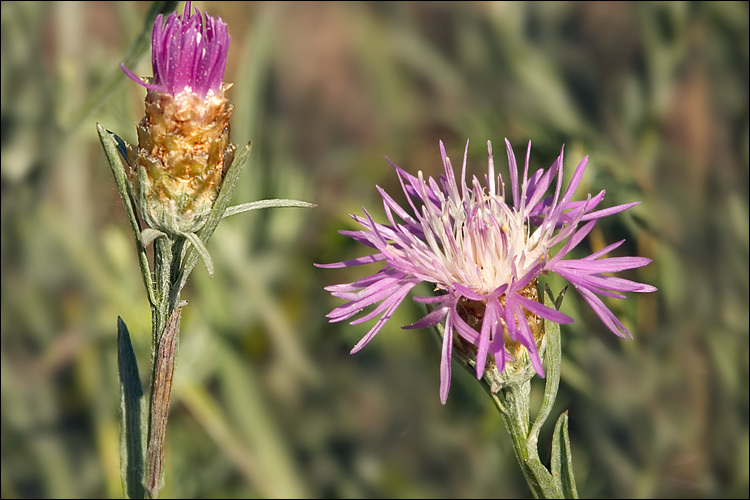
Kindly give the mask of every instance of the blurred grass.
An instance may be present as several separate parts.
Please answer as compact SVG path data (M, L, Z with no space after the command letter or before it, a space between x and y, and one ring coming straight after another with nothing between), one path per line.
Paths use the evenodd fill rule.
M335 232L353 226L346 213L378 212L377 183L400 200L398 183L383 154L411 172L440 173L438 138L457 162L468 137L471 172L486 168L486 141L509 138L518 152L532 139L532 167L548 166L565 143L568 170L586 153L591 157L581 191L607 189L606 206L642 199L640 206L602 222L589 239L592 250L626 237L622 253L650 256L655 262L630 277L656 285L660 292L611 304L636 337L624 342L610 334L572 292L562 308L577 321L563 329L564 370L557 412L569 408L576 477L583 497L747 498L749 461L748 226L748 6L746 2L666 3L316 2L196 3L228 21L232 41L227 75L236 109L232 122L234 143L253 140L253 152L236 192L237 203L272 197L301 199L319 203L314 210L278 209L226 218L209 244L217 269L212 280L199 265L188 285L168 440L166 497L524 497L528 494L499 417L471 377L457 370L447 406L438 403L438 352L428 333L400 330L421 312L406 301L375 341L354 357L347 352L370 326L328 325L323 315L337 304L321 287L362 277L363 270L320 271L311 265L364 255L364 250ZM128 324L144 378L149 359L149 312L126 219L94 130L97 120L132 143L142 110L143 89L123 79L107 98L87 109L89 98L108 85L142 29L150 3L2 2L1 122L2 156L1 446L0 497L120 497L117 430L116 319L119 314ZM134 69L150 75L148 53ZM551 429L544 430L541 443L550 443Z

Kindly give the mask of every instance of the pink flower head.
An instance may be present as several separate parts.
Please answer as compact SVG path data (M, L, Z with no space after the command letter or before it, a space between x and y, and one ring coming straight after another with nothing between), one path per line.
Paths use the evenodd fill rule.
M226 23L220 18L205 14L205 20L197 7L191 16L191 2L187 1L182 17L173 11L164 22L161 14L156 18L152 35L152 57L153 77L151 82L145 82L122 64L122 69L133 80L148 89L175 95L187 90L203 98L211 91L218 94L223 82L230 40Z
M383 189L378 187L389 224L377 224L365 209L364 217L350 215L365 229L339 232L377 251L373 255L318 267L340 268L383 261L383 266L377 273L350 283L325 287L333 296L349 301L326 315L333 322L348 320L368 306L378 304L373 310L350 323L357 324L378 317L377 322L350 352L357 352L377 334L412 288L420 282L430 282L436 291L435 297L414 297L417 301L432 304L432 311L420 320L403 328L433 327L444 321L444 330L441 365L440 400L446 403L451 377L451 360L454 335L475 347L477 377L481 378L490 355L500 373L512 357L507 351L506 341L518 342L526 349L533 367L541 377L544 373L536 342L524 315L529 314L559 323L573 322L569 316L529 298L528 291L541 273L553 272L567 279L578 291L610 330L621 337L631 335L598 296L624 298L623 292L653 292L655 287L605 274L644 266L652 260L642 257L603 257L625 241L620 241L581 259L564 258L589 234L598 219L626 210L639 201L595 211L604 198L604 191L583 201L571 201L585 170L588 156L579 163L567 188L562 190L563 152L548 170L540 169L529 177L530 142L521 180L511 144L506 140L511 187L507 194L502 176L495 174L491 145L488 141L489 165L484 185L474 176L470 186L466 182L466 150L459 184L441 141L439 145L446 175L425 180L421 171L415 177L392 163L408 201L408 207L399 206ZM478 324L470 326L465 319L466 303L477 304L483 309ZM560 243L562 248L552 256L550 251Z

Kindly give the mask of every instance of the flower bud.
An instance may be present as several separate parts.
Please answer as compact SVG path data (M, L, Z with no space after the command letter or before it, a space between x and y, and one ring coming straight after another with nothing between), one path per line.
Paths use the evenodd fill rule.
M135 81L148 89L145 104L146 113L138 126L138 149L130 153L131 177L142 216L149 226L170 234L193 233L203 226L218 195L224 177L234 155L235 146L230 143L229 120L234 106L226 99L226 92L232 84L222 83L230 38L225 23L220 19L205 15L205 20L198 9L191 16L191 3L187 2L183 16L172 13L164 23L161 15L156 18L152 38L152 61L154 77L144 81L123 66L123 70Z

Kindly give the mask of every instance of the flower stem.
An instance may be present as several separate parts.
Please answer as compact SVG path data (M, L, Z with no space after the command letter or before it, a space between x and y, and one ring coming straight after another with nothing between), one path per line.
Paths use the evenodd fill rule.
M170 404L177 340L179 332L179 323L181 306L177 306L172 314L161 337L156 357L152 387L150 412L149 441L147 456L148 464L146 484L150 498L156 498L163 484L163 468L165 457L164 447L168 415Z
M490 397L501 416L510 435L515 455L534 498L578 498L572 464L572 457L567 426L567 413L561 416L555 428L552 447L551 466L549 470L541 463L538 452L538 440L540 429L550 414L559 388L561 356L560 326L554 322L544 321L545 338L539 351L544 353L546 368L545 388L541 407L534 422L530 428L530 403L531 381L534 372L530 365L526 371L521 370L515 380L498 379L496 371L488 370L479 382ZM453 349L453 359L473 376L476 372L476 359L459 349ZM549 287L545 286L540 296L547 307L559 309L565 290L555 299ZM434 329L439 341L445 331L439 323Z
M179 274L182 250L184 245L184 238L179 237L175 239L165 234L154 241L154 257L156 300L152 308L152 336L153 348L151 393L149 413L147 464L144 480L148 498L157 498L163 484L165 454L164 450L167 422L170 404L176 349L179 336L179 328L181 309L186 302L179 302L179 291L174 290L175 276Z
M512 441L515 454L527 482L535 498L564 498L563 491L556 485L552 476L539 459L536 441L529 436L529 399L531 382L527 381L520 384L507 386L501 389L496 394L492 394L487 387L490 396L501 414Z
M541 428L552 410L559 386L561 357L560 326L553 322L545 321L544 327L546 339L544 352L546 369L545 389L541 407L533 424L529 429L530 413L530 395L531 379L517 384L509 384L495 391L485 379L481 384L490 396L501 415L510 434L515 454L527 482L535 498L578 498L572 466L572 458L567 427L567 414L563 414L556 424L552 448L551 465L550 471L541 463L538 453L538 437ZM549 287L545 286L540 295L545 305L559 309L566 290L563 290L555 300Z

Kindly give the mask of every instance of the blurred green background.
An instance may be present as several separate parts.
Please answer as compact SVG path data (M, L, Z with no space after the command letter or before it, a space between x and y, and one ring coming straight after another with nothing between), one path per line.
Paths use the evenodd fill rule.
M236 203L276 197L315 201L316 209L282 209L238 215L222 222L209 245L217 270L212 280L200 264L188 283L168 434L165 497L529 497L500 417L473 377L456 368L448 404L438 403L439 350L429 332L399 329L422 316L421 308L408 299L374 341L353 357L347 353L371 325L327 324L324 315L338 304L322 287L361 278L369 269L321 270L311 265L365 255L368 251L335 231L355 228L347 214L367 209L383 220L376 183L403 201L398 181L384 155L412 173L440 174L439 139L457 165L469 138L469 173L486 172L486 140L493 140L499 170L508 171L501 142L507 136L520 156L528 140L533 141L531 168L549 167L565 143L567 176L586 153L591 160L578 195L607 189L603 207L642 199L640 206L602 221L583 246L588 251L627 237L618 253L651 257L654 263L626 276L658 286L660 291L609 303L635 335L627 342L610 334L573 291L562 306L577 321L563 327L563 369L556 414L568 408L577 484L583 497L748 498L748 328L748 2L665 3L325 2L199 2L195 5L227 20L232 38L226 80L234 83L233 142L253 141L253 150L235 195ZM151 75L149 46L134 47L151 4L146 2L3 2L2 7L2 294L1 497L120 497L115 319L120 315L130 328L145 385L148 381L150 316L128 223L95 131L97 120L131 143L143 109L143 89L125 78L117 66L131 53L142 55L134 71ZM547 460L551 432L542 433L541 456Z

